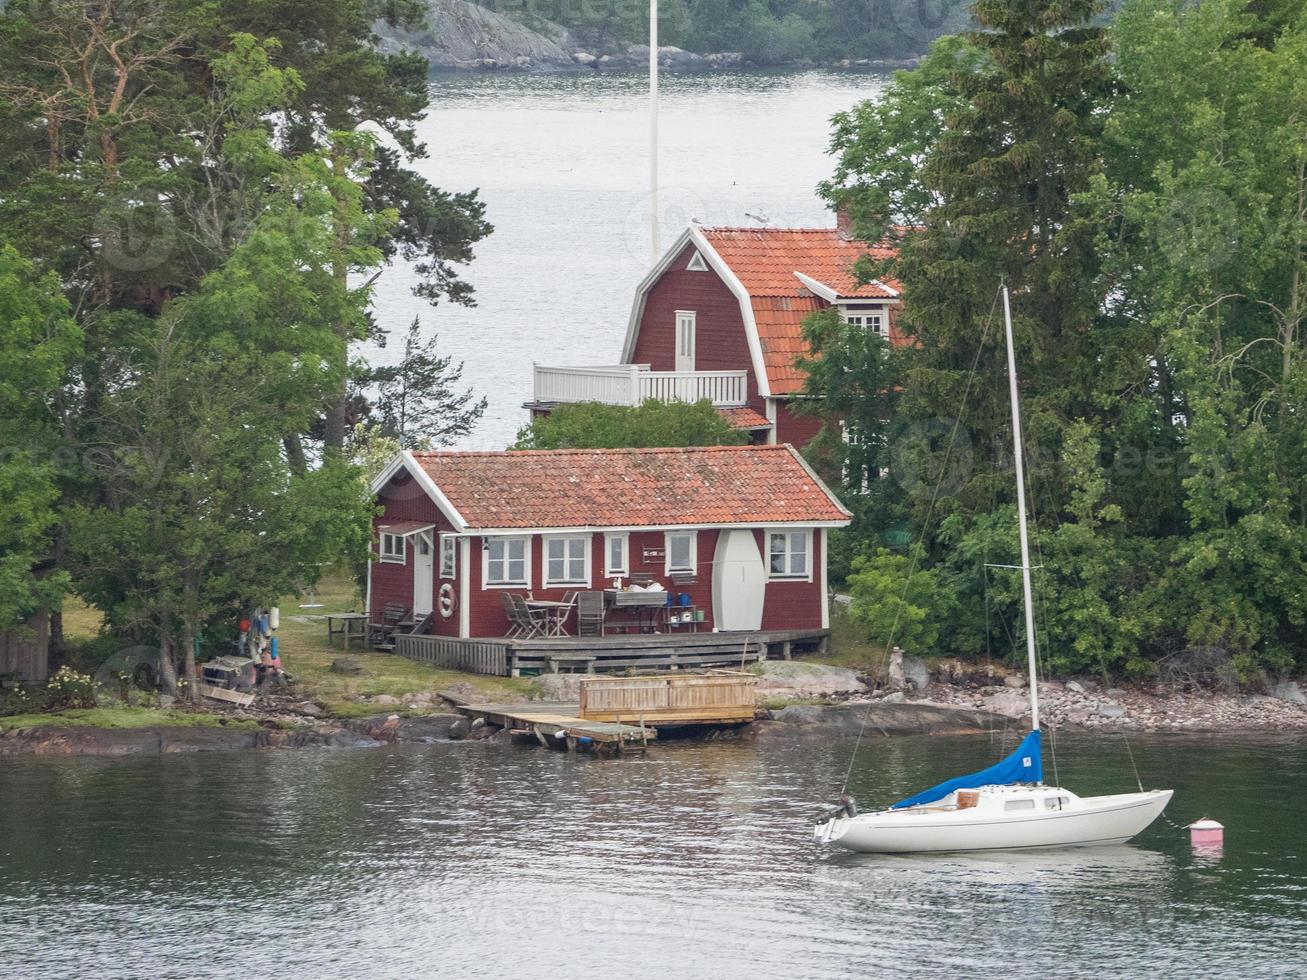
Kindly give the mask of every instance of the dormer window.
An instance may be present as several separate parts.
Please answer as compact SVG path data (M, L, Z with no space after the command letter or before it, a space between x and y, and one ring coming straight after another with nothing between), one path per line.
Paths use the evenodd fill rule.
M844 321L852 325L862 327L871 332L883 337L887 335L886 322L886 317L883 310L869 311L856 311L844 310L843 315Z
M693 254L686 268L689 271L708 271L708 266L700 253L696 250Z

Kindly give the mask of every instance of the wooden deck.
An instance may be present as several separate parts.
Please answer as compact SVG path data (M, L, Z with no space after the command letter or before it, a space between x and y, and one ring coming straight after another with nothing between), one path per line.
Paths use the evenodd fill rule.
M491 638L465 639L427 635L397 634L395 653L417 661L448 669L495 676L519 676L562 671L577 671L585 673L661 669L726 667L740 668L769 657L789 658L798 648L824 649L830 630L812 629L731 633L638 634L595 637L562 637L523 639Z
M504 728L517 737L531 738L547 748L562 748L569 751L588 750L618 754L645 750L649 741L656 739L657 733L653 727L610 721L584 719L578 715L578 703L550 702L527 702L518 704L469 704L457 706L456 710L470 717L483 719Z

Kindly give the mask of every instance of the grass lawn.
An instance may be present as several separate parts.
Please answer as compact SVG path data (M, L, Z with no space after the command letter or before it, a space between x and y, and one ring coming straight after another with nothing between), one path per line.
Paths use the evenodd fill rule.
M423 691L436 691L458 685L470 685L490 698L521 699L531 681L525 679L499 678L439 669L390 654L361 651L356 643L348 653L339 646L328 646L326 620L313 618L335 612L362 611L362 599L349 577L332 571L318 585L315 599L323 608L301 609L307 598L284 598L280 607L279 651L286 670L294 677L304 693L322 702L334 716L343 717L376 714L379 706L362 704L346 699L346 695L390 695L398 697ZM333 674L329 668L333 661L346 655L362 663L364 671L361 675Z
M222 726L230 728L251 729L260 727L255 720L223 720L215 715L181 710L138 707L98 707L87 709L70 709L65 711L0 717L0 730L6 730L41 727L90 727L116 729L151 727L205 727Z
M885 672L887 661L884 647L866 639L864 629L849 618L847 608L836 603L831 614L831 635L827 653L802 657L804 660L852 669L863 674L881 675Z

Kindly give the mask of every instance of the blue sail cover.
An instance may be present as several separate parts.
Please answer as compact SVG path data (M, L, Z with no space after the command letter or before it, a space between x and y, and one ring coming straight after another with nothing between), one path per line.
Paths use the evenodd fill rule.
M987 785L1001 785L1021 783L1042 783L1041 733L1037 728L1027 735L1012 754L989 768L949 780L892 805L890 809L898 809L935 802L960 789L976 788Z

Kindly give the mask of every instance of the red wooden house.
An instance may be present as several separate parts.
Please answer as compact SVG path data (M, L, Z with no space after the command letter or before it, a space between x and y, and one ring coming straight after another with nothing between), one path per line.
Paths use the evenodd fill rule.
M634 578L658 582L696 612L694 632L827 629L826 542L828 528L846 526L850 515L790 445L658 449L400 453L372 484L378 504L374 558L369 567L368 609L375 621L389 604L410 610L421 631L450 638L504 637L510 628L501 594L508 590L536 600L561 600L567 593L603 590Z
M833 306L848 320L885 335L893 343L905 342L894 325L900 300L897 282L859 283L852 270L859 258L879 250L850 238L842 222L834 228L706 228L691 224L638 287L618 365L587 367L536 367L534 397L526 406L534 414L546 413L561 403L594 400L618 404L636 404L649 399L711 400L735 425L752 430L754 443L806 445L822 425L821 418L792 411L806 377L796 361L809 352L802 336L802 322L810 312Z

